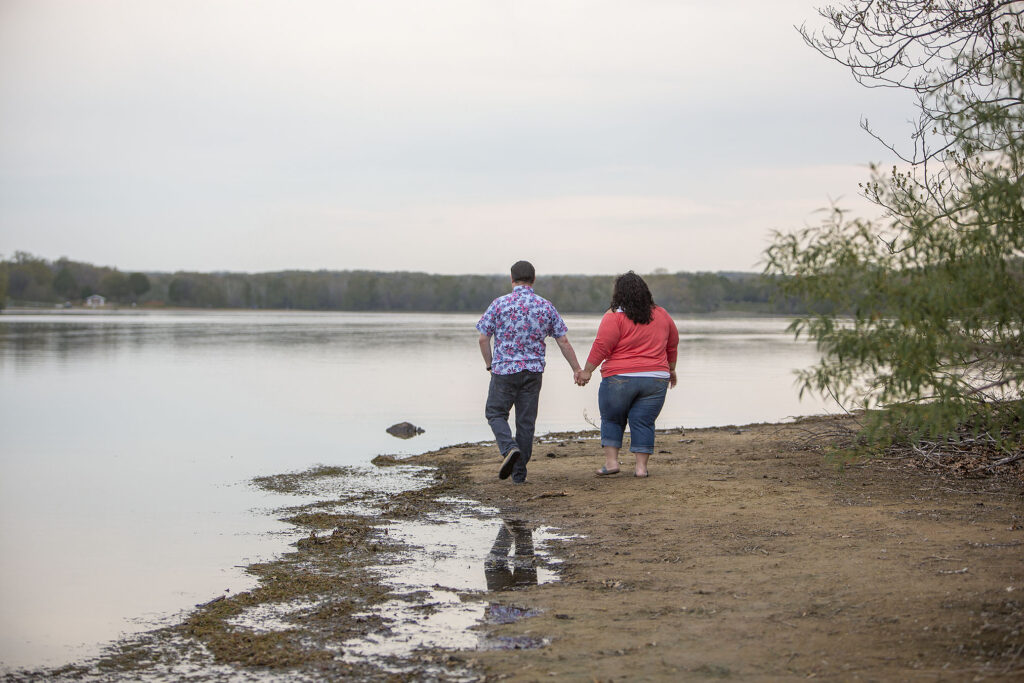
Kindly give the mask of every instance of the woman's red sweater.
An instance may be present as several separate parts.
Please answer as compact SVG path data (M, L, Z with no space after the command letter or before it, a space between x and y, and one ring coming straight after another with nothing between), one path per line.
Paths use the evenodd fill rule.
M668 371L677 358L678 332L674 322L665 309L655 306L652 310L652 321L645 325L639 325L630 320L623 312L606 311L601 321L596 338L589 353L588 362L596 366L603 364L601 368L602 377L607 377L627 373L659 371Z

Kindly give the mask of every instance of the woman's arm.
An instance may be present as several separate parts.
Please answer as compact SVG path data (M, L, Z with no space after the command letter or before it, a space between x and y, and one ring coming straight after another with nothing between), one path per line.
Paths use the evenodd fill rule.
M668 321L668 336L666 346L666 354L669 367L670 379L669 377L670 388L674 388L677 383L677 379L675 370L677 361L678 351L678 341L679 339L678 328L666 311L665 316Z
M580 386L584 386L590 379L594 370L606 359L611 355L621 336L619 328L613 313L610 311L605 313L600 323L596 338L592 345L587 361L583 369L576 374L576 383Z
M616 314L609 311L605 313L599 325L598 332L587 359L587 364L596 368L612 354L619 341L621 334L615 316Z

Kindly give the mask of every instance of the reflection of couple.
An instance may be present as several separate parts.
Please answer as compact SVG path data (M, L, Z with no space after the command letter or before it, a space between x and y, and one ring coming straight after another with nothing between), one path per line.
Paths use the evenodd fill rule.
M676 385L675 369L679 331L665 309L656 306L644 280L631 271L616 279L609 309L602 319L585 366L581 368L568 337L566 325L552 304L534 293L535 270L529 262L519 261L511 267L512 292L493 301L478 323L480 349L491 377L485 412L503 459L498 478L512 477L513 484L525 483L531 453L540 391L545 363L545 337L554 337L564 358L573 370L576 385L585 386L599 365L603 376L598 393L601 422L601 441L605 463L596 473L603 476L619 473L619 453L627 423L631 434L630 450L636 457L635 477L648 477L648 459L654 448L654 425L664 403L667 389ZM514 438L507 418L514 405L516 430Z
M484 565L485 576L488 590L494 591L513 588L517 586L534 585L538 583L532 538L532 530L527 523L519 520L504 520ZM515 548L510 567L509 555L514 543Z

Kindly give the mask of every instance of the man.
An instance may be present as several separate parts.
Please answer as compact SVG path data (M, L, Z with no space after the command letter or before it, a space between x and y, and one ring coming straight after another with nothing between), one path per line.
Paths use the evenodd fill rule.
M535 269L528 261L519 261L511 267L512 292L493 301L475 328L480 332L479 343L486 368L491 374L485 413L504 459L498 475L501 480L511 476L514 484L523 484L526 479L528 462L532 453L533 438L545 360L545 338L550 336L555 338L561 352L576 375L581 369L574 350L567 337L567 327L553 305L534 293ZM510 409L515 406L516 433L514 439L508 422ZM492 358L491 336L495 338Z

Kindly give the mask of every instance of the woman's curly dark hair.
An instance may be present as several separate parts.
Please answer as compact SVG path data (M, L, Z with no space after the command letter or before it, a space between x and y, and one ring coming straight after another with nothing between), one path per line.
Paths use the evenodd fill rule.
M629 319L635 323L643 325L651 322L653 315L654 300L645 281L633 271L621 275L615 280L613 293L610 305L610 310L615 311L621 308Z

